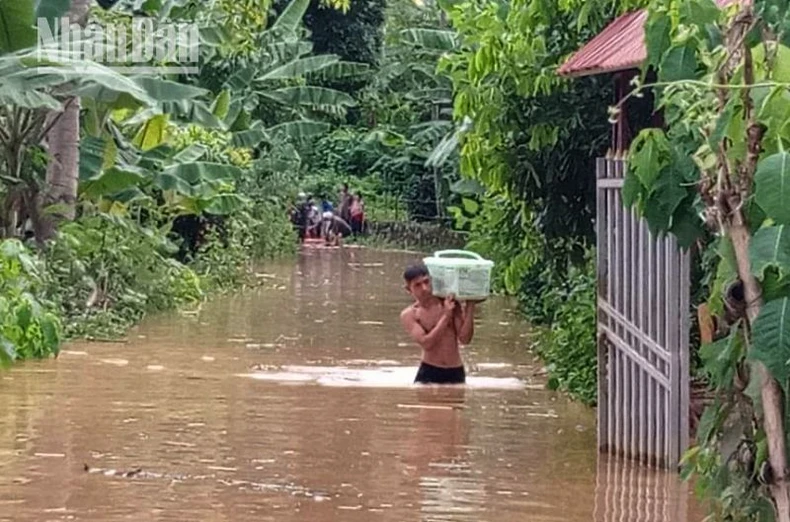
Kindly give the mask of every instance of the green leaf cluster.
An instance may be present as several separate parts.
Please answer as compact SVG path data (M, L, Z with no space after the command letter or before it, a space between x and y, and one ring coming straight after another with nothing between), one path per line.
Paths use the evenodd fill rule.
M688 248L699 238L703 231L703 224L698 214L697 204L697 185L699 174L696 166L687 153L682 149L672 145L663 130L657 129L646 129L641 132L631 145L627 171L622 193L623 203L627 208L634 207L645 218L654 237L659 237L667 232L673 234L682 248Z
M754 2L754 24L744 26L740 3L720 4L710 0L651 1L646 24L647 59L632 96L643 95L648 88L656 94L655 110L663 114L667 129L644 129L631 146L623 200L646 218L654 233L675 235L682 246L699 242L717 262L715 271L708 279L711 309L716 313L722 337L700 349L704 376L716 399L705 410L698 433L698 444L687 453L688 472L699 475L698 490L709 497L714 515L727 520L772 520L774 515L767 487L768 446L761 420L763 406L756 363L761 363L777 381L787 398L790 384L790 243L786 226L790 223L790 130L787 126L790 104L790 50L787 46L788 10L772 0ZM702 243L702 215L717 237L707 244ZM757 300L746 299L742 288L755 282L761 294ZM744 273L747 262L752 273Z
M42 358L58 353L62 329L61 323L49 302L42 301L40 297L44 282L41 262L21 242L12 239L0 242L0 365L5 365L17 359Z

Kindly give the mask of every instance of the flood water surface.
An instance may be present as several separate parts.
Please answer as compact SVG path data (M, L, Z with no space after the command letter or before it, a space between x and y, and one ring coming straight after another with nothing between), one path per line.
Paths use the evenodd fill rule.
M410 301L400 282L402 269L415 255L357 249L306 250L294 261L259 267L260 288L215 299L193 312L156 316L131 331L125 343L84 343L67 345L58 360L28 362L0 375L0 521L268 521L475 521L633 521L698 522L702 517L675 476L629 467L597 455L594 412L546 390L540 365L527 354L530 332L506 299L493 298L479 306L475 338L464 354L469 383L462 387L419 387L412 384L421 353L401 329L397 315Z

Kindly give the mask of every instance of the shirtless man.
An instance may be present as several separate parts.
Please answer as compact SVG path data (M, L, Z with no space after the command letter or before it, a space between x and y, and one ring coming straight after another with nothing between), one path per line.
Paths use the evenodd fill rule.
M410 335L422 348L422 361L415 379L417 383L456 384L465 383L465 371L458 345L471 343L474 332L474 318L475 302L467 302L462 306L452 295L442 299L433 295L429 272L423 264L409 266L404 273L407 291L414 297L415 303L404 309L400 316L402 325Z

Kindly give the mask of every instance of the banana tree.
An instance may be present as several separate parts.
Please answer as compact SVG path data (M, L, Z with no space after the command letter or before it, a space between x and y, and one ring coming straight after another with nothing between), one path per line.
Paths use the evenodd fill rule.
M46 189L43 195L45 205L56 204L63 208L63 213L57 213L61 219L73 219L75 214L74 207L77 189L78 151L80 131L80 97L70 96L62 99L62 107L49 113L47 120L53 124L46 138L49 157L46 175ZM68 15L70 23L85 27L92 0L71 0ZM54 220L46 218L39 219L39 230L37 235L44 239L50 238L54 232ZM69 2L40 2L37 10L50 4L56 9L65 7Z
M173 100L160 110L152 108L138 115L133 123L139 124L161 112L182 116L172 121L186 125L193 123L232 133L234 146L261 149L260 160L269 167L285 162L292 165L293 151L289 148L284 156L278 153L288 144L297 144L329 130L332 125L327 120L341 120L356 101L345 93L310 84L322 79L360 73L366 66L341 61L334 55L312 56L312 44L304 38L302 20L310 0L292 0L285 10L265 29L255 34L245 30L244 45L239 46L239 38L228 30L228 6L211 3L201 4L179 1L158 3L150 2L133 6L161 20L196 22L201 28L202 42L211 44L207 48L201 47L201 69L198 75L179 79L210 91L215 98L209 107L186 100ZM127 0L116 7L131 15L132 3ZM255 25L261 21L256 17L249 22Z
M31 219L38 239L43 240L47 237L44 221L45 202L42 195L46 187L47 172L46 161L38 161L46 150L47 139L64 114L52 116L52 112L61 110L63 100L76 100L85 89L98 88L104 92L122 93L128 99L143 105L155 105L156 101L145 86L98 64L76 59L53 51L45 61L38 57L35 50L24 50L0 56L0 150L3 162L0 172L5 194L3 209L0 219L5 235L16 235L19 217Z
M108 123L113 112L121 109L131 112L141 121L166 113L182 119L220 127L224 124L209 110L205 90L154 77L127 77L99 64L75 58L70 53L40 45L36 51L31 48L36 42L33 20L38 17L48 18L51 24L71 7L70 16L81 15L87 4L82 0L25 0L0 4L0 25L10 29L0 33L0 149L4 161L0 168L2 182L0 216L0 235L18 234L19 219L30 219L37 239L44 242L53 232L50 216L53 212L72 217L79 173L87 170L79 165L79 141L80 129L79 108L86 109L85 134L105 138L111 133ZM46 59L36 52L44 50ZM96 170L89 175L101 174Z
M151 105L138 107L136 111L130 111L121 93L109 92L99 87L92 87L91 91L101 90L101 94L93 98L93 103L86 119L92 123L86 126L88 133L81 145L80 198L98 204L101 210L125 213L130 204L155 198L167 214L199 214L205 211L217 214L227 214L238 209L246 203L245 199L234 191L235 184L242 176L242 169L206 158L208 149L198 143L179 148L171 136L183 123L164 108L174 100L208 110L209 92L202 89L161 79L139 78L149 91L157 92L157 101ZM222 119L214 118L222 126Z
M242 178L243 170L236 166L201 160L206 152L205 147L195 144L178 151L166 142L160 141L147 150L136 149L135 144L140 144L139 137L134 144L126 143L127 150L122 153L117 153L114 146L98 138L88 137L83 142L82 159L93 168L85 170L80 182L80 197L97 205L102 212L127 215L130 205L144 201L153 201L161 206L161 211L170 217L186 214L199 215L204 212L219 215L226 215L236 211L248 204L248 200L235 191L235 184ZM142 138L150 144L157 139L147 135ZM160 132L149 127L147 134Z
M309 84L321 74L346 74L363 66L342 61L335 55L312 55L312 44L303 37L302 19L310 0L293 0L271 26L260 34L256 51L240 58L216 61L205 69L201 82L214 90L228 93L233 100L228 106L226 121L235 135L235 144L254 148L263 143L269 148L282 142L298 143L328 131L332 125L326 119L343 119L348 109L356 105L356 101L345 92ZM227 78L218 84L216 78Z

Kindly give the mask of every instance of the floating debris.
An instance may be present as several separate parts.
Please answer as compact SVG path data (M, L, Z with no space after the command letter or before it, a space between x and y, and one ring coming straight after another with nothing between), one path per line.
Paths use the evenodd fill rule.
M71 355L80 356L84 356L88 355L88 352L82 351L65 350L61 350L61 354Z
M421 409L444 410L448 410L461 409L466 406L460 405L455 406L439 405L415 404L398 404L397 407L400 408Z
M101 359L101 362L118 366L123 366L127 365L129 361L124 359Z
M165 441L163 444L171 446L184 447L192 448L197 446L195 445L197 444L183 442L171 441Z
M146 472L141 468L136 468L126 471L122 470L99 468L94 468L85 463L84 466L84 470L90 474L100 474L106 476L113 476L125 478L161 479L162 478L173 480L180 480L182 481L188 478L186 475Z

